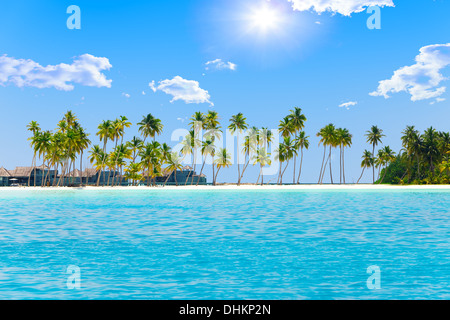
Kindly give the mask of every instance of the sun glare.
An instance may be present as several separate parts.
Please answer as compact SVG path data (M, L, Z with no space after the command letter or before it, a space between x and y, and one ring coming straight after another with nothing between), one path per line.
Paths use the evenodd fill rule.
M269 30L273 30L277 28L280 22L280 18L279 14L275 9L268 6L264 6L257 9L252 12L250 19L253 27L263 32L268 32Z

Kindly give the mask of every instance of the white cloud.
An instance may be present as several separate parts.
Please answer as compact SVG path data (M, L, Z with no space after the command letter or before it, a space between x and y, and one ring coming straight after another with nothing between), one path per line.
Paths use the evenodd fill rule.
M351 109L349 108L358 104L358 102L352 101L344 103L343 102L340 106L339 104L339 107L344 108L348 109L347 110Z
M146 95L146 92L144 91L142 91L142 95Z
M382 7L387 6L393 7L394 5L393 0L287 0L292 3L293 9L299 11L305 11L312 10L320 14L327 11L334 13L339 13L345 16L349 16L353 13L363 12L367 7L374 6L378 6Z
M130 98L131 97L130 94L126 93L122 93L122 97L123 96L127 98Z
M112 80L108 80L102 72L104 70L109 70L112 66L107 58L97 57L89 54L85 54L75 58L72 64L67 64L63 63L56 65L51 65L43 66L29 59L15 59L6 55L0 56L0 85L14 84L18 87L55 88L59 90L70 91L74 89L74 84L79 84L84 86L99 87L106 87L110 88Z
M435 105L433 104L439 103L447 100L444 98L437 98L437 99L431 102L430 101L430 105Z
M219 70L230 70L234 71L237 69L237 65L231 62L225 62L221 60L223 59L218 59L210 61L209 61L204 65L206 66L205 69L208 70L212 69Z
M179 75L170 80L168 79L160 81L156 87L155 81L152 81L149 85L154 92L161 91L165 93L173 96L172 103L178 100L181 100L188 104L195 103L208 103L212 106L215 106L210 100L210 96L208 91L200 88L198 81L182 79Z
M149 82L149 86L153 92L156 92L157 90L155 85L155 81L153 80L150 84Z
M441 74L441 70L450 65L450 43L448 44L440 44L425 46L420 49L420 54L415 59L416 63L414 65L403 67L395 71L391 79L380 81L377 91L370 93L373 96L383 96L389 99L389 93L408 92L411 96L411 101L417 101L436 98L440 97L446 90L446 86L441 86L441 82L447 79Z

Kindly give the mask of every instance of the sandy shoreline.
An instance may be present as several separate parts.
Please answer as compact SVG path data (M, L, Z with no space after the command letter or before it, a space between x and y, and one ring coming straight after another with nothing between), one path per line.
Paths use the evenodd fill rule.
M231 190L235 191L244 190L292 190L305 191L328 190L332 191L347 190L426 190L450 190L450 185L413 185L409 186L391 185L381 185L361 184L357 185L353 184L341 185L328 185L306 184L300 185L285 185L281 186L277 185L267 185L263 186L257 185L243 185L239 186L235 185L203 186L185 186L147 187L143 186L135 187L77 187L73 188L65 187L8 187L0 188L0 192L11 191L66 191L64 190L71 191L79 190L86 191L119 191L146 190L150 191L163 190L190 190L203 191L226 190Z

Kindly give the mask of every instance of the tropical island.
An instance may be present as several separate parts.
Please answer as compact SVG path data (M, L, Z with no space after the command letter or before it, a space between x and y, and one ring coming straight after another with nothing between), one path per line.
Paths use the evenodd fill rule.
M72 111L68 111L58 123L55 131L42 130L37 121L31 121L27 128L31 135L29 139L33 152L31 167L18 167L14 170L0 169L0 186L56 187L111 186L161 186L172 185L179 186L206 185L205 165L208 159L212 165L212 185L217 185L217 178L222 168L233 166L232 156L228 150L216 146L224 134L217 111L195 112L189 122L189 134L182 140L180 151L175 151L166 143L157 142L156 138L162 133L164 127L160 119L148 113L137 125L141 137L134 136L130 141L124 141L125 130L133 125L125 116L101 122L96 133L102 145L93 145L88 134ZM372 171L372 183L409 185L432 184L448 184L450 175L450 133L440 132L431 127L422 134L411 125L402 132L402 148L397 154L388 145L376 150L385 136L382 129L372 126L365 136L372 149L363 151L361 166L362 172L357 185L366 171ZM239 186L249 165L258 166L261 172L254 184L264 185L264 167L271 165L271 149L278 164L277 185L287 184L282 180L289 165L293 164L293 179L290 185L300 185L304 154L310 147L309 137L304 131L306 119L301 108L296 107L279 122L278 130L250 127L242 112L232 116L227 127L232 134L241 135L244 142L236 150L238 179L235 183ZM325 175L329 175L331 184L346 184L345 169L345 150L352 146L352 135L347 128L336 128L334 124L327 124L315 135L320 138L319 145L323 146L323 156L317 184L323 185ZM339 179L333 178L331 162L333 148L340 150ZM90 167L83 168L83 157L87 152ZM188 158L192 166L181 165ZM279 134L279 143L275 143L275 134ZM239 156L244 158L243 164L239 163ZM201 170L197 175L197 164Z

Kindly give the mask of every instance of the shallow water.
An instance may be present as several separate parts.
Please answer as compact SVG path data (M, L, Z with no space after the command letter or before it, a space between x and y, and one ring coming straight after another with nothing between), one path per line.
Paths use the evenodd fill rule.
M150 189L146 190L0 191L0 299L450 299L450 191L444 191L239 191L187 191ZM367 286L367 268L374 265L381 268L381 289L369 290ZM67 289L68 265L77 265L81 271L81 289Z

